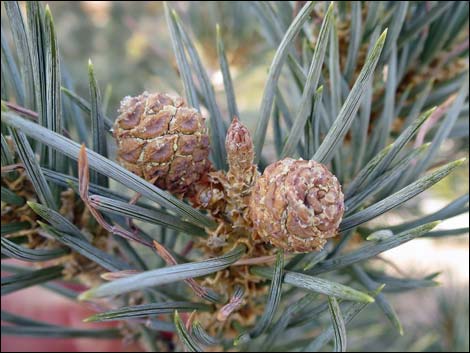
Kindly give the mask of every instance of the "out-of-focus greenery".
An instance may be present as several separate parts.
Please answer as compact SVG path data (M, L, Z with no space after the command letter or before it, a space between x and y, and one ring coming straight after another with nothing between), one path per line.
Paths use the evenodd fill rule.
M108 115L114 117L120 101L124 96L140 94L143 90L182 93L181 83L177 75L176 66L168 30L163 11L163 2L144 2L116 1L82 1L74 2L58 1L50 4L54 17L63 64L69 76L74 78L75 91L86 97L88 91L87 70L88 58L92 60L103 92L111 87ZM222 79L219 71L215 41L216 37L216 25L219 24L226 47L227 56L231 69L241 110L253 115L260 100L260 93L264 84L263 80L269 60L264 60L268 47L258 32L255 17L250 13L251 9L245 2L177 2L172 5L192 30L199 46L198 50L202 55L217 92L223 89ZM8 21L2 6L2 21Z

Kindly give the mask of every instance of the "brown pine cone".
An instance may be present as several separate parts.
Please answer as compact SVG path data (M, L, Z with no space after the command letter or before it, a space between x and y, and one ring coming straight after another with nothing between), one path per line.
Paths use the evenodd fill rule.
M250 201L250 216L252 220L255 232L254 236L277 247L292 252L307 252L321 250L327 239L336 235L344 212L344 197L338 180L325 166L312 160L297 160L286 158L267 167L263 174L256 182Z
M180 96L174 99L165 94L159 93L150 94L145 91L141 96L123 98L119 112L121 113L114 125L114 134L118 147L118 160L124 167L158 186L176 195L184 195L188 190L191 184L196 182L207 173L211 165L208 158L209 152L209 139L205 125L205 120L196 109L186 106Z

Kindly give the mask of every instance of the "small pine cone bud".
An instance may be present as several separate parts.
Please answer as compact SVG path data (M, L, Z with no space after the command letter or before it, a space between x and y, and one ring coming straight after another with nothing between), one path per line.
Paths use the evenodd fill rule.
M226 211L232 223L234 228L244 228L250 223L248 215L248 211L251 191L255 181L259 174L256 167L253 163L254 155L254 147L249 130L235 116L228 130L225 143L229 165L229 170L227 174L226 194L228 199Z
M146 92L139 96L124 98L119 109L120 114L115 123L113 128L118 147L118 160L124 167L158 186L176 195L184 195L192 184L198 181L210 169L209 152L209 138L206 131L204 119L196 109L186 106L180 97L174 99L165 94L159 93L150 94Z
M251 168L253 164L254 154L254 149L252 140L248 130L235 116L227 132L225 144L229 166L231 171L240 173Z
M323 165L312 160L297 160L286 158L267 167L263 174L256 182L250 202L250 217L253 223L255 234L264 241L291 252L306 252L320 250L326 242L326 239L335 236L342 218L344 210L344 198L340 184L335 176Z

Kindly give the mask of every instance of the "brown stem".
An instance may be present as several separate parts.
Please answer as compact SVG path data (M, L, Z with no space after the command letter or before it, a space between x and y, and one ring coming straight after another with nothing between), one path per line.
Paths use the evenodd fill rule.
M94 207L99 204L95 197L90 199L89 192L89 185L90 181L89 174L89 168L86 149L85 145L83 143L79 152L78 161L79 187L79 193L81 198L88 209L95 219L104 229L113 234L118 235L126 239L133 240L148 247L152 247L152 244L138 237L137 235L127 231L121 227L117 225L114 226L107 223L101 213Z
M139 230L139 229L135 224L132 218L128 218L126 222L129 228L130 229L132 230L134 234L138 234ZM129 201L128 204L133 205L135 205L139 199L140 199L141 195L140 193L136 193Z
M468 50L469 46L469 37L467 36L465 40L461 43L458 44L447 54L446 55L442 61L444 65L454 57L459 55L466 50Z
M192 324L194 321L196 315L196 311L194 310L185 321L185 326L189 333L193 332L192 331Z
M154 239L153 244L155 249L160 256L167 264L168 265L177 265L177 261L165 247L155 240ZM199 284L192 278L184 280L193 290L196 294L197 296L202 297L206 296L208 294L207 289Z
M17 164L6 165L8 166L1 167L1 173L7 173L13 171L15 171L19 169L24 169L24 165L21 163L15 163Z
M7 107L12 110L16 112L29 117L33 119L31 120L37 121L38 117L38 113L36 112L20 106L14 103L10 102L6 101L8 102L4 102Z
M232 266L253 265L271 263L276 261L276 255L270 255L266 256L252 258L242 259L237 261L230 266ZM286 255L286 258L289 258L295 255L291 254L290 255Z
M11 102L4 102L6 106L10 109L27 117L36 122L38 121L39 114L36 112L23 107ZM70 138L71 135L70 135L69 131L63 128L62 133L65 137Z
M110 281L112 281L118 279L123 278L140 273L142 271L134 270L122 270L124 271L110 272L106 272L101 274L100 277L105 280Z
M452 95L442 104L436 109L422 126L418 132L415 142L414 147L416 148L422 145L424 141L425 137L427 133L439 120L448 110L450 106L456 98L455 95Z
M185 257L193 248L194 244L194 240L193 242L192 240L188 242L185 247L181 252L181 256Z
M229 316L243 305L243 292L240 294L236 294L231 297L229 303L223 306L218 312L216 316L217 320L222 322L226 321Z

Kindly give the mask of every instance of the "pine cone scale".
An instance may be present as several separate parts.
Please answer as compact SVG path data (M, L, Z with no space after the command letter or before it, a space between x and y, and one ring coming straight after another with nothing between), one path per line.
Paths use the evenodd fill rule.
M321 249L327 238L335 236L344 211L344 199L339 182L329 171L326 167L314 161L297 160L286 158L267 167L264 173L258 180L254 188L250 205L250 213L257 236L277 247L296 252L305 252Z
M131 98L127 97L122 101L120 110L121 114L116 121L114 127L114 135L117 141L119 161L128 169L147 180L151 180L159 187L167 190L178 196L188 192L190 185L201 179L210 169L209 154L209 140L205 126L204 119L197 110L186 106L181 98L172 98L165 94L149 94L145 92L140 96Z

